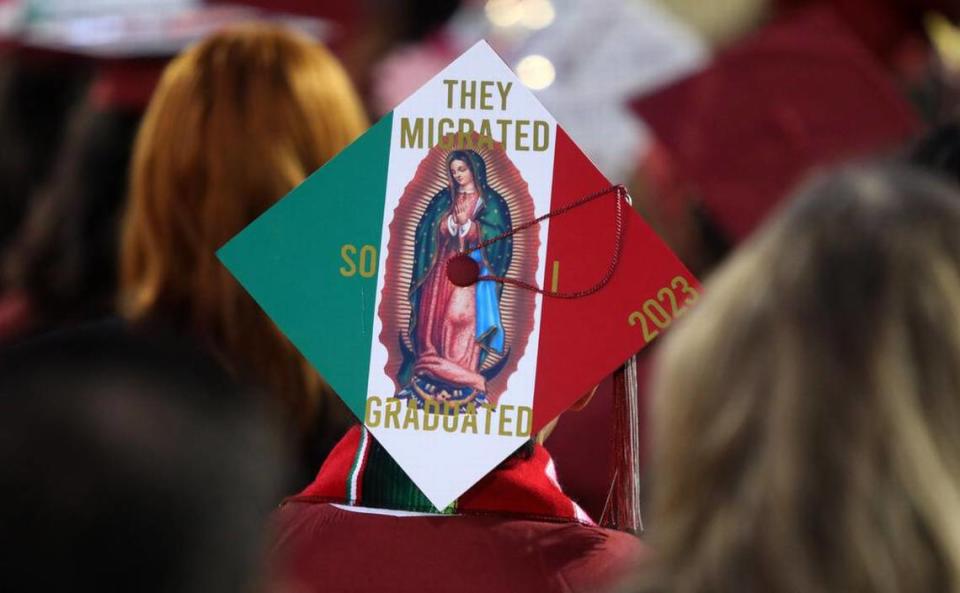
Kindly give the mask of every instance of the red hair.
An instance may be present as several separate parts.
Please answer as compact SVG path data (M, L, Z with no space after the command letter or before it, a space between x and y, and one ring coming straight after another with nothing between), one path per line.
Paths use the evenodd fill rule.
M215 257L216 250L312 172L324 164L365 130L368 122L350 81L335 58L323 47L279 27L252 25L218 33L180 56L168 66L147 111L134 148L128 209L122 224L120 305L124 317L136 321L154 317L169 322L207 342L235 372L245 374L280 397L292 416L305 424L315 418L332 392Z

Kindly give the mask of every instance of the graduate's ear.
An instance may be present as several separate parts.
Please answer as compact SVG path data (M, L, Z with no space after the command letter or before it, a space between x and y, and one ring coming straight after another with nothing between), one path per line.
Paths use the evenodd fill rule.
M595 395L598 389L599 385L595 385L588 393L584 395L568 408L569 411L579 412L583 409L588 405Z

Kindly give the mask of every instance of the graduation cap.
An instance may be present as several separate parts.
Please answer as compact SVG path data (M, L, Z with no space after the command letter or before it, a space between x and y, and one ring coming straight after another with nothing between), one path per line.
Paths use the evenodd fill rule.
M160 0L133 2L129 0L108 0L87 5L71 1L26 2L26 12L15 31L19 44L96 58L161 58L173 56L185 47L225 27L240 23L265 20L297 29L316 38L322 37L327 30L326 22L316 18L287 15L247 6L227 3L210 4L195 0Z
M698 298L695 279L627 203L625 190L611 185L486 42L480 41L225 245L217 256L326 380L435 507L442 510L664 330Z
M694 183L713 221L732 239L739 241L749 234L768 212L809 169L898 145L919 130L918 117L878 64L836 17L829 8L804 11L771 25L745 41L719 55L709 68L660 92L634 102L633 106L669 153L679 175Z
M223 28L242 23L267 21L293 28L315 39L325 39L330 29L327 22L318 18L294 15L229 2L213 3L196 0L105 0L90 4L67 0L14 2L0 13L0 39L4 45L30 58L67 59L75 63L91 63L94 67L94 76L90 86L90 99L97 108L141 111L145 109L169 59L186 47Z

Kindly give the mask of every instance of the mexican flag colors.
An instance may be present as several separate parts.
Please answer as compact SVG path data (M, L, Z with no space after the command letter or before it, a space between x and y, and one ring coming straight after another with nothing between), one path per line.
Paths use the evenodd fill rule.
M699 295L696 280L630 207L624 189L612 186L484 41L475 45L229 242L217 253L222 261L438 509L448 505L682 315Z

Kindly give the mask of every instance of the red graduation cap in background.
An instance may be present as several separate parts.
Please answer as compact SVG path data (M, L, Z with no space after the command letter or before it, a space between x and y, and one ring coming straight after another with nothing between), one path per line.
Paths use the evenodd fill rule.
M0 33L0 46L27 59L52 61L65 60L80 64L89 63L95 67L89 98L95 107L104 110L117 109L137 112L145 109L168 61L186 47L223 28L245 22L268 21L289 26L316 38L325 38L329 30L328 23L317 18L290 15L231 2L212 3L180 1L158 2L148 11L118 0L89 6L52 5L27 18L13 19L13 25Z
M718 56L709 68L656 94L634 102L634 110L645 120L668 152L678 175L694 183L710 216L730 239L738 241L748 235L799 179L814 167L828 165L897 146L917 131L919 124L916 114L878 64L828 8L816 8L775 23Z
M812 5L831 7L869 50L888 66L909 75L909 71L903 72L904 67L910 69L916 61L925 63L929 47L925 42L925 17L932 13L939 13L951 19L960 19L960 4L953 0L923 0L915 1L893 0L774 0L774 10L781 13L808 8Z

